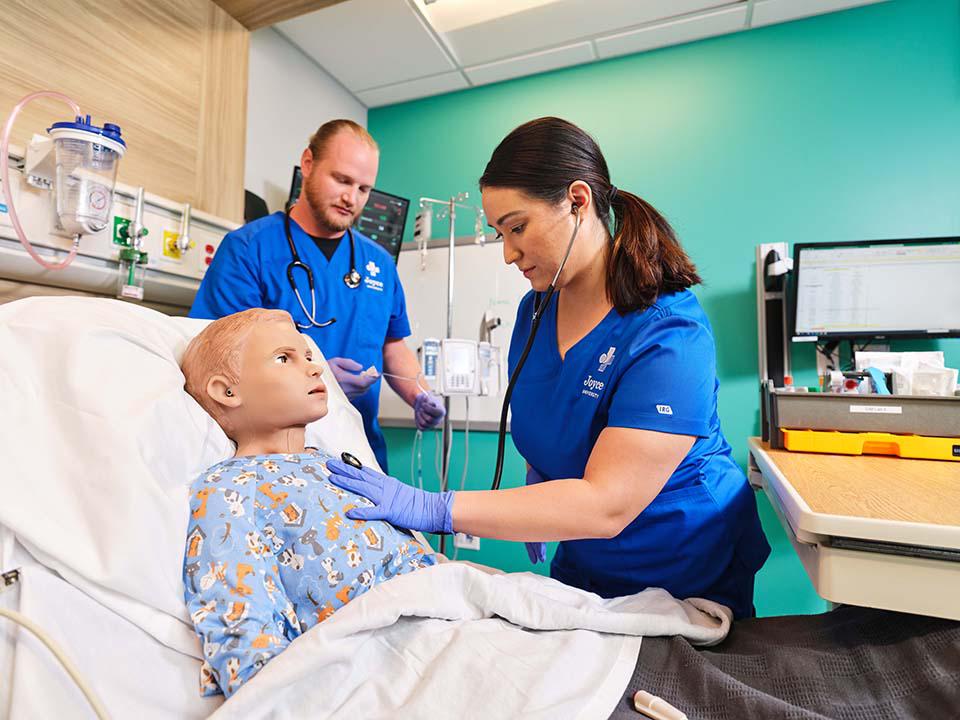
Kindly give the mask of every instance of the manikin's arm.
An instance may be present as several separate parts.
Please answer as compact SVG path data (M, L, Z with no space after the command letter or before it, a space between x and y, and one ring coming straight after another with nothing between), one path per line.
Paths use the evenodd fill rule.
M252 519L253 509L248 502L230 504L225 499L225 489L209 484L195 485L192 500L184 578L186 604L204 648L205 659L216 673L221 690L228 697L259 670L262 664L283 650L290 642L284 633L285 613L294 619L292 610L279 578L277 560L267 539L261 535ZM205 694L215 694L215 688L204 686Z

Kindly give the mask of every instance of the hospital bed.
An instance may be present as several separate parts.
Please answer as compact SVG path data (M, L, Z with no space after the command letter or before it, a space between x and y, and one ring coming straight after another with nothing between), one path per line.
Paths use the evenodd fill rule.
M679 602L659 589L613 603L533 574L505 574L449 562L389 581L356 599L285 649L227 702L198 695L201 649L183 603L182 569L190 479L233 453L232 445L214 421L184 391L178 361L188 341L206 324L114 300L69 297L24 299L0 307L0 458L0 572L19 569L18 579L0 594L0 606L20 612L48 633L87 680L113 718L285 717L417 717L428 712L460 717L605 717L616 703L635 664L641 635L684 633L697 642L718 642L730 628L725 609L713 603ZM0 717L92 717L80 691L33 635L0 617ZM329 415L307 428L307 443L337 454L347 450L368 466L377 466L358 415L328 372Z
M44 629L85 677L113 718L349 717L602 718L629 711L625 699L636 685L667 698L694 718L723 717L721 709L742 707L752 678L736 676L732 658L742 649L729 641L705 652L692 649L721 642L730 628L727 610L709 601L678 601L660 589L608 601L530 573L508 574L458 563L446 563L391 580L363 595L297 640L229 700L201 697L197 689L201 650L184 607L181 574L190 478L233 452L221 430L184 391L177 359L206 321L172 318L139 306L94 298L31 298L0 307L0 546L0 571L19 570L5 591L0 581L0 607L18 611ZM0 617L0 718L93 717L79 689L33 635ZM308 427L308 443L336 453L346 450L375 467L358 415L328 373L329 416ZM923 688L945 703L950 694L935 683L949 676L950 656L960 638L954 625L936 628L938 642L925 649L937 668ZM687 696L690 677L709 677L717 691L708 698ZM789 658L767 663L772 680L791 677ZM828 633L822 637L834 654L863 652L862 646L837 647ZM775 652L776 638L756 619L769 652ZM776 687L753 689L767 699L784 696ZM657 673L660 664L678 663L676 673ZM917 682L901 688L899 698L909 697ZM711 660L707 665L691 666L690 657Z

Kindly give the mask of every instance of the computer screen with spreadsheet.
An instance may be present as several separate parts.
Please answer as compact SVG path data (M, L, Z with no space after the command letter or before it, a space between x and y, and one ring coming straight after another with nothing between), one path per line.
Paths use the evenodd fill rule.
M836 243L805 243L795 245L791 296L794 341L810 340L817 337L828 338L880 337L893 335L919 337L960 337L960 238L927 238L923 239Z

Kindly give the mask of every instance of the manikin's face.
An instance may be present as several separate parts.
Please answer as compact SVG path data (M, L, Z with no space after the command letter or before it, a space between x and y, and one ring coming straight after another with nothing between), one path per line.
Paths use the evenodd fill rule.
M241 402L233 411L234 421L256 432L270 432L290 427L303 426L327 415L327 389L321 378L322 366L314 361L305 337L288 322L256 322L242 348L240 378L233 390Z
M329 139L320 158L313 158L309 150L305 152L301 162L303 174L303 193L317 223L331 233L343 232L351 226L366 204L377 176L379 157L378 151L364 140L351 131L342 130Z

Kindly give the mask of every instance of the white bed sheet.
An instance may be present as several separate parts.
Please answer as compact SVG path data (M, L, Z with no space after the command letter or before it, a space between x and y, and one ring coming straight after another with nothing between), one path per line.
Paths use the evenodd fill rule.
M608 600L532 573L493 574L465 564L449 562L392 579L355 600L293 642L220 708L213 720L273 718L451 718L487 720L522 718L530 720L606 720L622 696L636 663L642 635L683 635L696 644L715 644L727 635L731 618L729 609L707 600L677 601L664 590L650 589L633 596Z

